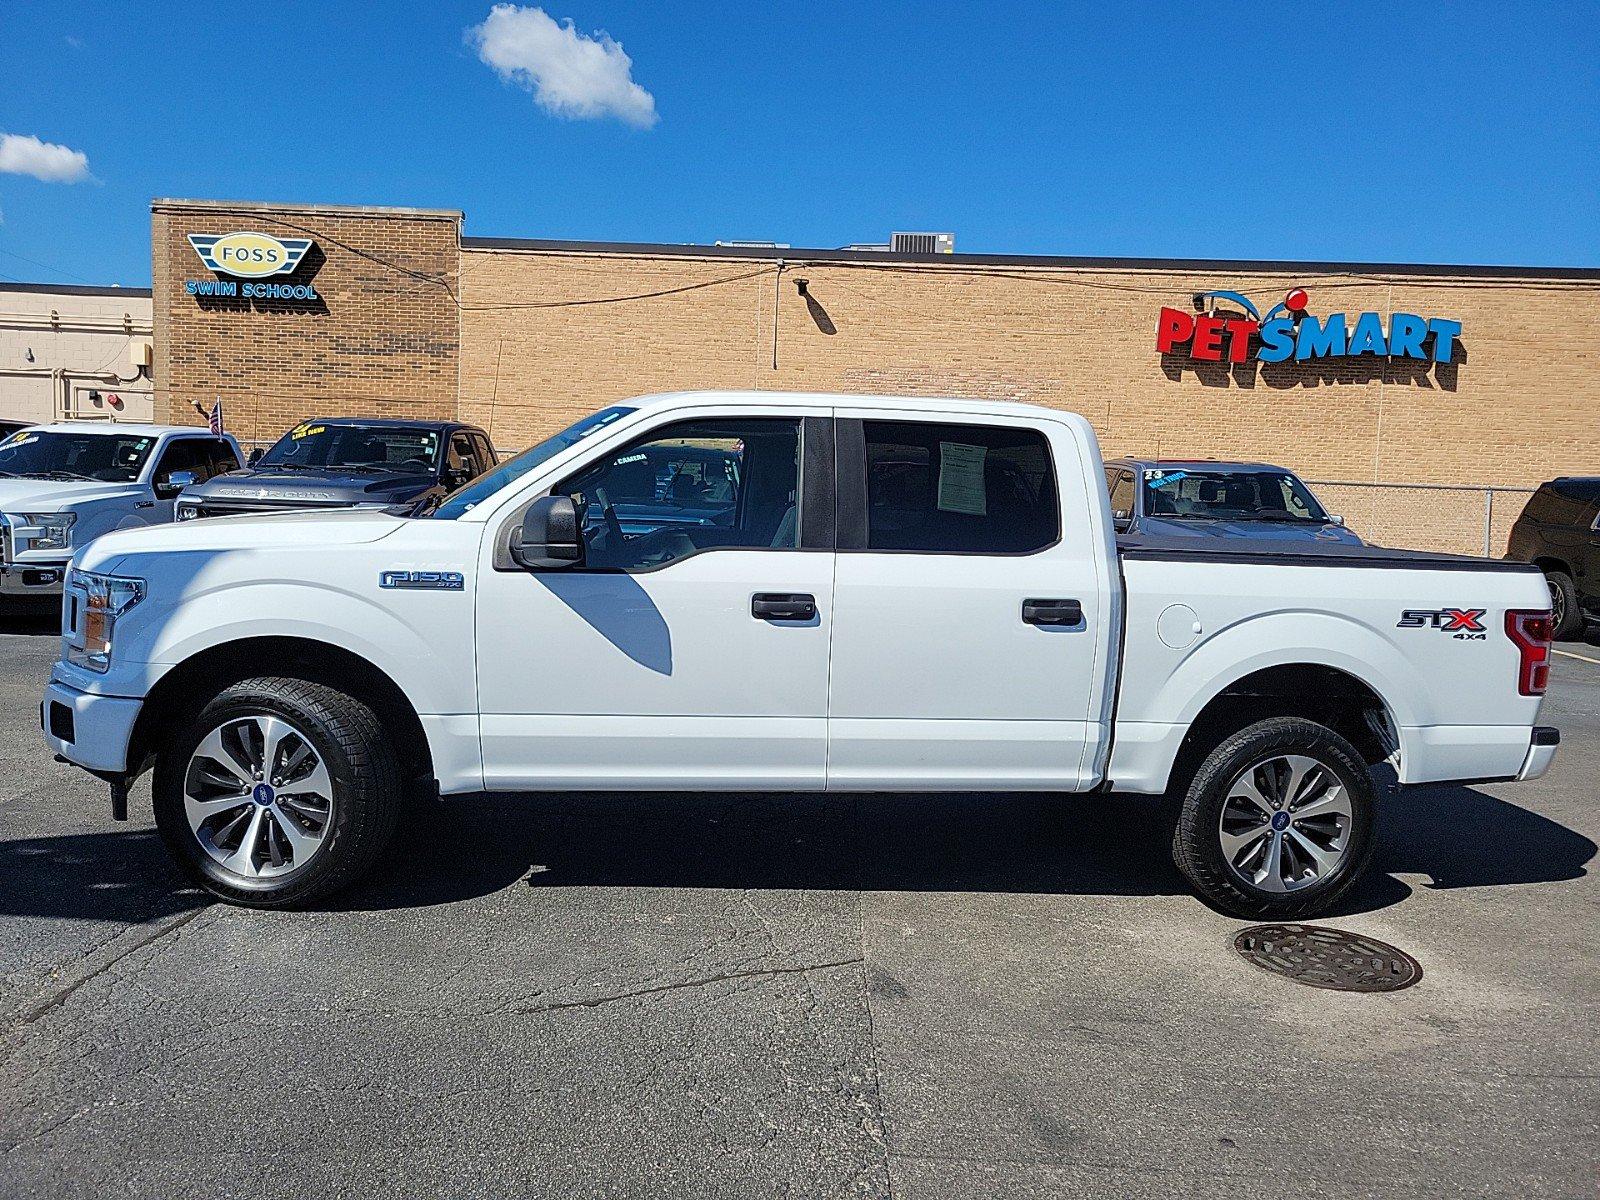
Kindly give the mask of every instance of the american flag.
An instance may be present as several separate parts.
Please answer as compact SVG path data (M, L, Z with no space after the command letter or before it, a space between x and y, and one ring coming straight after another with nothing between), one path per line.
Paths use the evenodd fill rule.
M223 435L223 411L222 402L219 395L208 415L208 421L210 432L214 435L219 436Z

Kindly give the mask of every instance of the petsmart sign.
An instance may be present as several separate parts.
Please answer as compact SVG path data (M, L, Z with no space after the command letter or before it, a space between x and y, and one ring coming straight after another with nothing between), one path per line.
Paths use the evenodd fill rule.
M222 278L211 280L186 280L184 286L187 293L194 296L314 301L320 298L311 283L274 283L256 282L267 277L292 274L314 243L311 239L280 239L260 232L242 231L225 234L189 234L188 240L206 267Z
M1196 303L1209 309L1195 314L1163 306L1158 317L1157 348L1161 354L1186 353L1192 360L1242 363L1252 358L1267 363L1335 357L1373 356L1451 363L1454 344L1463 327L1460 321L1399 312L1393 313L1386 324L1379 312L1335 313L1322 317L1309 313L1307 291L1296 288L1263 317L1253 302L1239 292L1213 291L1198 294ZM1223 301L1241 310L1236 313L1216 312L1216 301Z

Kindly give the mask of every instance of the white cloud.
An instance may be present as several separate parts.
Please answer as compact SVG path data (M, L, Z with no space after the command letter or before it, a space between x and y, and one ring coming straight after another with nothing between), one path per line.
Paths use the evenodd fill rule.
M0 134L0 172L25 175L47 182L75 183L89 179L87 155L60 144L44 142L32 135Z
M631 79L632 61L619 43L600 30L591 38L576 31L570 18L560 24L540 8L497 3L482 24L468 31L482 60L503 78L533 93L536 103L553 115L573 119L615 118L638 128L649 128L658 121L653 95Z

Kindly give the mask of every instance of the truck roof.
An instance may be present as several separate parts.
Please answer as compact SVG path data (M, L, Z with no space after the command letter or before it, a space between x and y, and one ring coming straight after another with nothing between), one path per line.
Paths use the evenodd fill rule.
M97 435L137 435L158 436L171 433L190 433L210 436L206 426L180 426L125 422L101 421L59 421L30 425L25 428L30 431L64 432Z
M947 406L967 412L1014 416L1083 419L1078 414L1059 409L1021 402L988 400L954 396L892 396L852 393L824 393L731 389L687 391L651 394L614 401L617 405L642 410L682 407L697 402L736 402L775 406L806 406L829 405L879 408L923 412Z
M383 426L432 430L442 430L448 428L460 428L477 429L478 427L456 419L430 419L387 417L313 417L297 424L309 424L351 426Z
M1162 458L1147 458L1132 456L1122 456L1106 460L1106 465L1121 464L1140 467L1200 470L1212 470L1219 469L1237 472L1262 472L1282 474L1293 474L1287 468L1274 464L1256 461Z

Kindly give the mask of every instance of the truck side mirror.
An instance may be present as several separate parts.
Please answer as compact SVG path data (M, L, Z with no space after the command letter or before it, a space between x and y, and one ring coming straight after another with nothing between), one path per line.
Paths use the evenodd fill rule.
M526 511L521 526L512 532L509 549L512 559L525 569L536 570L560 569L580 565L584 559L581 513L572 497L564 495L550 495L534 501Z
M153 489L159 499L173 499L184 489L200 482L198 473L191 470L177 470L157 477L153 485Z
M1131 524L1131 517L1129 512L1125 510L1114 510L1113 515L1113 525L1115 530L1119 532L1124 532L1130 528Z
M1328 515L1327 522L1335 526L1343 527L1345 524L1345 518L1341 515Z
M265 454L264 448L257 446L250 453L247 460L247 466L252 467L256 466Z

